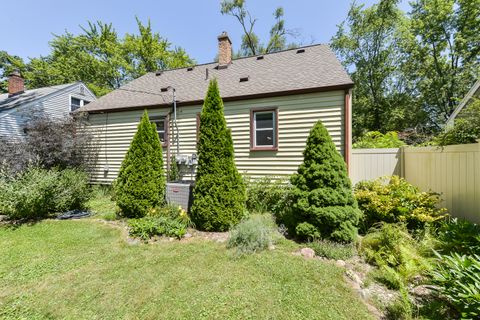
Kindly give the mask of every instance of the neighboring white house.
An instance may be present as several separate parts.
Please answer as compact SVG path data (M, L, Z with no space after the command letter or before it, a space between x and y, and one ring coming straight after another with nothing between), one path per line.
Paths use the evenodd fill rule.
M453 127L455 119L458 115L471 100L475 98L480 98L480 79L475 82L475 83L456 108L449 118L446 124L446 128L450 128Z
M23 125L29 118L33 112L41 113L51 117L61 118L92 101L96 100L96 96L88 89L84 83L78 82L29 90L25 90L24 85L24 81L18 72L14 72L9 76L8 83L8 93L0 94L0 137L19 137L23 135Z

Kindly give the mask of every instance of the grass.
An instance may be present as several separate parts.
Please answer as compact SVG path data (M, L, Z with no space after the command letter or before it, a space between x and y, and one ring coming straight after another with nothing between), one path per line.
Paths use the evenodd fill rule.
M318 260L307 260L291 254L292 243L279 244L276 250L238 258L222 244L204 240L163 242L152 244L129 244L121 237L121 231L99 221L86 219L77 221L45 221L31 225L23 225L15 229L0 227L0 318L13 319L116 319L120 318L165 319L365 319L372 318L365 307L344 281L341 269Z
M107 220L115 220L118 208L113 200L112 201L113 191L110 186L94 185L93 187L91 199L87 202L87 208L92 211L95 217Z

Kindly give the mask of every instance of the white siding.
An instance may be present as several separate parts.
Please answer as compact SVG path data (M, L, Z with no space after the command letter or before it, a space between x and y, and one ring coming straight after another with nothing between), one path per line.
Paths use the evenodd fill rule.
M45 98L40 98L38 102L21 106L14 109L11 109L0 112L0 136L19 137L23 135L22 128L23 124L27 120L29 115L34 111L39 112L44 112L49 116L61 118L69 114L70 110L70 98L71 96L89 101L93 101L97 98L81 83L78 83L49 95ZM84 93L82 96L80 89L81 85L85 88Z
M267 175L274 176L287 176L295 172L303 159L302 153L310 130L317 120L322 120L329 131L339 151L343 153L344 137L343 127L344 111L344 91L334 91L319 93L237 101L225 103L225 115L228 127L232 129L232 136L234 143L236 164L240 173L249 175L255 178ZM143 110L133 111L116 112L107 114L91 114L89 118L90 128L97 133L99 145L99 156L93 179L95 183L110 183L116 178L121 164L134 134ZM250 108L278 107L279 129L278 151L250 151ZM180 154L190 155L196 152L196 116L201 110L201 106L186 106L178 108L177 116L179 131L179 138ZM149 116L167 115L171 108L149 109ZM183 165L181 171L185 180L190 179L191 170ZM172 154L176 152L176 148L171 142L170 146ZM105 173L104 169L107 165L109 170ZM170 132L174 125L170 122Z

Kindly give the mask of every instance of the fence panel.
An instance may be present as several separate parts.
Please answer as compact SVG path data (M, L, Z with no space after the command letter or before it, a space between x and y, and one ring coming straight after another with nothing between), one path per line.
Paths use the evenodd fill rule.
M372 180L382 176L398 175L402 177L402 153L400 148L393 148L391 149L352 149L352 158L350 164L350 176L353 185L362 180Z
M459 145L447 146L442 148L436 147L427 147L403 148L404 170L404 176L406 180L425 191L432 191L440 193L442 198L442 206L446 207L453 216L462 217L470 220L474 222L480 223L480 144L468 144L464 145Z

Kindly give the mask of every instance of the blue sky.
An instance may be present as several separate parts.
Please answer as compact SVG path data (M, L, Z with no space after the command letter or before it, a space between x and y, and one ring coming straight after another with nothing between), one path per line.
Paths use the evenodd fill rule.
M153 29L169 40L174 45L183 47L198 63L212 62L217 50L216 36L224 30L228 32L232 40L234 49L238 49L241 33L240 26L234 17L221 15L219 11L219 0L83 0L76 1L57 0L17 0L13 1L2 1L2 18L0 22L1 37L0 49L25 58L49 54L48 42L53 38L52 34L62 34L66 30L75 33L81 32L80 25L86 25L88 20L93 21L99 20L112 23L120 35L136 32L135 15L145 22L150 17ZM297 40L306 44L315 43L327 43L335 33L338 24L345 19L351 0L247 0L247 7L258 19L256 32L265 40L273 21L273 10L278 6L284 7L287 28L298 30L302 36ZM373 4L376 0L357 0L358 3ZM402 4L403 10L407 9L406 0Z

